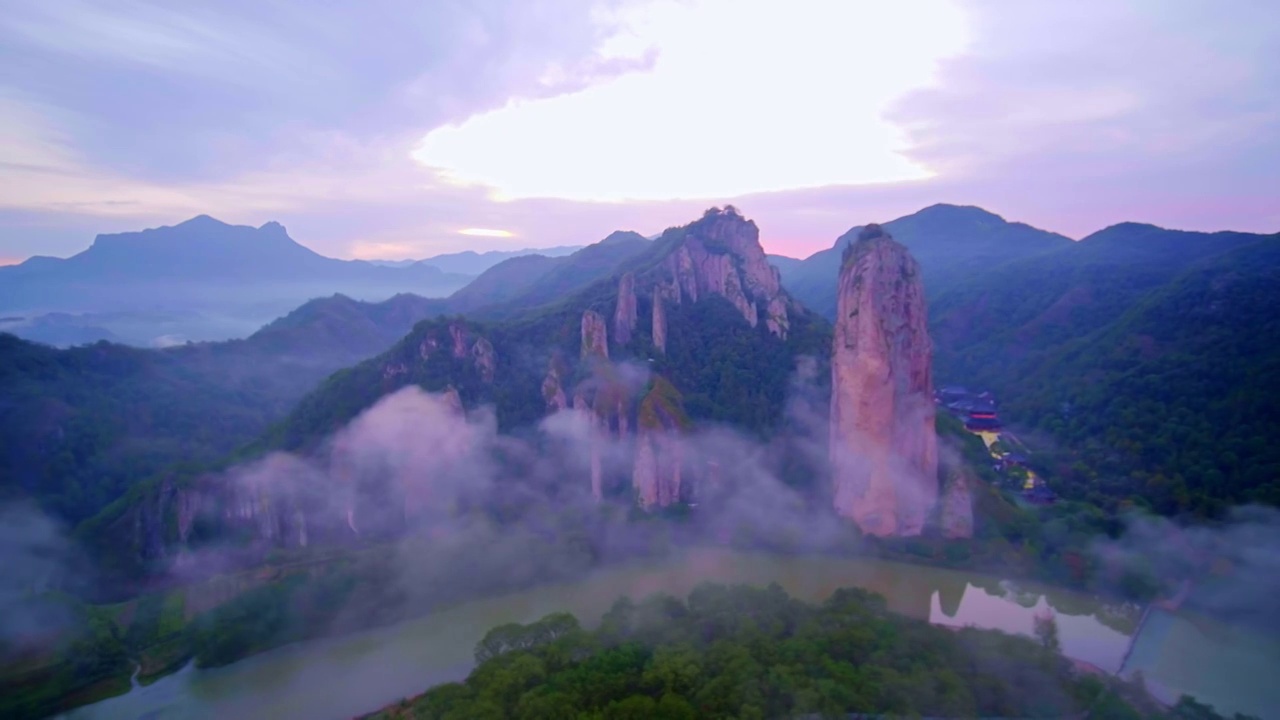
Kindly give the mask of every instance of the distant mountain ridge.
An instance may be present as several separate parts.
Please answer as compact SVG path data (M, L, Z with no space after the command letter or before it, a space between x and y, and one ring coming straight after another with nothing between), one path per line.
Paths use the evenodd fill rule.
M479 313L479 317L491 319L521 314L557 301L617 273L624 264L653 247L653 241L633 231L615 231L601 241L584 247L569 255L555 258L535 255L512 258L495 265L447 300L450 312Z
M469 275L477 275L505 260L523 256L538 255L553 258L572 254L585 247L581 245L566 245L544 248L527 248L516 250L467 251L445 254L424 258L414 262L435 267L445 272Z
M1064 236L1005 219L978 207L937 204L880 225L897 240L908 248L920 264L928 297L934 297L954 282L1009 260L1036 255L1069 245L1072 241ZM828 318L834 317L836 296L835 283L844 249L855 239L863 226L859 224L839 237L833 246L798 262L793 259L778 261L784 285L802 303Z
M339 293L368 300L382 300L400 292L444 296L465 285L470 276L444 272L434 266L418 264L402 267L383 267L363 261L340 260L320 255L293 240L279 223L269 222L258 228L230 225L202 214L180 224L135 232L99 235L87 250L66 259L36 257L16 266L0 267L0 313L38 315L51 312L108 314L129 312L141 316L158 313L192 318L190 339L219 339L227 336L225 327L198 323L201 316L232 318L246 333L310 299ZM116 328L106 323L105 330L117 332ZM173 331L167 327L155 334Z

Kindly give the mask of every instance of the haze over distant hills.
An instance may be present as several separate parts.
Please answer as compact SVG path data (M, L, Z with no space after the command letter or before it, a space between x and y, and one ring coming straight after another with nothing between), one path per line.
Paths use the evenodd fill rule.
M539 255L547 257L560 257L571 254L583 248L581 245L547 247L545 248L528 248L507 251L495 250L479 252L469 251L437 255L417 260L369 260L371 264L393 267L404 267L416 264L431 265L445 272L469 275L477 275L505 260L512 258L533 255Z
M45 340L89 340L95 331L84 332L84 327L99 328L129 343L148 345L167 335L177 339L219 339L244 335L310 299L340 293L364 300L381 300L402 292L442 297L465 285L470 277L420 263L398 268L325 257L294 241L280 224L271 222L257 228L230 225L204 215L176 225L134 232L98 236L90 248L69 258L34 257L19 265L0 268L0 314L13 318L2 328ZM54 313L83 314L78 332L67 317L56 323L56 333L49 333L51 323L41 317Z

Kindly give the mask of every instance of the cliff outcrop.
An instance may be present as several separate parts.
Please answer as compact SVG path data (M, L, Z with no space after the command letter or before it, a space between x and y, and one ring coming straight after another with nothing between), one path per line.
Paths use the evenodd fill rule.
M665 303L660 287L656 285L652 298L652 343L660 351L665 353L667 338L667 325Z
M947 480L940 505L938 525L944 537L955 539L972 537L974 530L973 503L971 485L976 481L965 468L957 468Z
M489 383L494 382L497 364L496 354L492 344L488 339L482 337L477 339L472 347L471 354L475 366L483 381Z
M548 370L542 384L542 394L549 414L564 410L570 406L564 388L564 379L566 372L564 368L562 359L557 355L553 355L549 363Z
M588 310L583 313L581 321L581 359L595 358L608 359L609 353L607 327L604 318L597 312L593 310Z
M469 360L484 383L495 383L497 368L497 357L493 344L489 339L475 334L462 324L451 322L445 330L435 328L427 332L417 343L417 359L405 353L399 359L390 361L383 367L382 375L385 380L391 380L411 373L411 365L418 362L427 363L436 357L442 347L450 347L453 360Z
M614 318L614 341L619 345L625 345L630 342L638 322L638 315L637 300L635 290L635 279L633 273L626 273L620 278Z
M919 534L938 501L938 457L931 371L932 348L928 334L925 302L919 267L908 251L876 225L868 225L845 253L838 283L838 311L834 332L829 446L835 510L856 522L865 533L882 536Z
M637 502L644 509L669 506L680 501L684 490L684 445L681 435L689 423L681 404L681 395L665 378L657 377L640 404L637 419L636 449L633 463L632 482Z
M696 302L711 295L727 299L751 326L756 327L762 320L772 335L785 339L790 328L789 300L782 288L779 273L768 261L759 240L759 232L755 223L743 217L731 205L723 210L712 208L699 220L683 228L668 230L662 241L674 243L657 276L662 290L654 294L655 303L664 297L675 306L687 301Z

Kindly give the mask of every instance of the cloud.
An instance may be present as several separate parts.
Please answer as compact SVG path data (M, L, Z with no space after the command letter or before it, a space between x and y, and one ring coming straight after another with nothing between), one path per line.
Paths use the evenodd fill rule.
M1245 506L1232 509L1225 521L1210 525L1186 525L1166 518L1138 515L1128 518L1124 534L1114 540L1102 539L1095 542L1094 551L1102 563L1103 573L1112 575L1113 580L1127 571L1145 573L1171 591L1172 597L1184 597L1188 607L1234 623L1260 628L1274 634L1280 632L1280 618L1274 613L1274 599L1280 591L1280 511L1269 507ZM1184 593L1179 588L1182 581L1189 582Z
M460 227L502 228L531 246L590 243L621 227L651 233L687 220L709 204L734 203L758 221L768 249L800 257L827 246L851 225L900 216L937 202L977 204L1015 219L1078 237L1124 219L1189 229L1274 231L1280 227L1277 100L1270 88L1280 83L1280 28L1274 3L1253 0L1222 8L1141 0L1009 6L984 0L937 0L930 13L871 3L777 5L703 0L416 2L393 0L351 6L296 6L246 2L167 4L135 0L111 5L13 4L0 18L0 255L67 254L87 246L94 233L170 224L204 212L239 223L284 222L299 240L328 255L347 256L370 246L403 247L402 258L501 245L455 234Z
M952 2L943 0L910 6L863 3L796 2L787 4L710 0L694 4L654 3L631 15L627 24L640 43L660 48L652 71L618 77L576 93L520 102L429 132L414 156L425 165L443 170L453 179L494 187L502 197L551 197L596 201L720 198L772 190L840 184L882 183L929 177L930 171L903 158L900 133L881 117L887 105L901 95L930 83L938 60L963 50L966 40L964 17ZM864 29L851 39L850 28Z
M43 597L50 590L80 586L83 578L77 578L74 551L61 526L44 514L30 502L0 502L0 556L5 560L5 572L0 574L0 658L14 650L21 650L25 645L46 642L50 636L70 627L74 618L66 604Z
M1280 82L1280 6L1251 1L1224 7L1139 0L1017 5L976 0L970 4L975 35L972 52L943 62L937 84L905 97L889 115L910 137L908 156L950 178L962 178L982 194L1002 196L1009 205L1050 208L1058 218L1073 212L1090 218L1086 232L1123 219L1139 219L1195 228L1273 230L1280 217L1262 200L1280 190L1280 179L1259 171L1280 155L1280 100L1268 89ZM1053 229L1080 232L1063 222Z
M5 63L0 82L75 120L74 149L90 170L126 171L131 178L167 182L230 180L280 157L314 154L311 137L330 134L368 145L463 118L522 96L546 96L573 89L583 81L633 69L625 64L600 65L594 51L609 34L608 18L593 10L620 4L609 0L442 2L387 0L354 6L294 6L248 2L168 4L138 0L111 5L68 3L13 6L0 17L0 37L17 63Z

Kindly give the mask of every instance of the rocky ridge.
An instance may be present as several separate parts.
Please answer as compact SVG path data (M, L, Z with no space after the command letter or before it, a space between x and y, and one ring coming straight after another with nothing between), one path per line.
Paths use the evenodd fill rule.
M655 281L654 301L664 300L674 305L696 301L711 296L719 296L729 301L753 328L763 320L770 333L785 340L790 328L790 299L782 289L779 271L768 262L759 240L759 231L754 222L743 218L732 205L724 209L710 208L701 219L685 227L668 230L659 242L670 244L669 252L658 268L651 272L648 279ZM665 343L654 342L660 349ZM655 327L655 341L660 335Z

